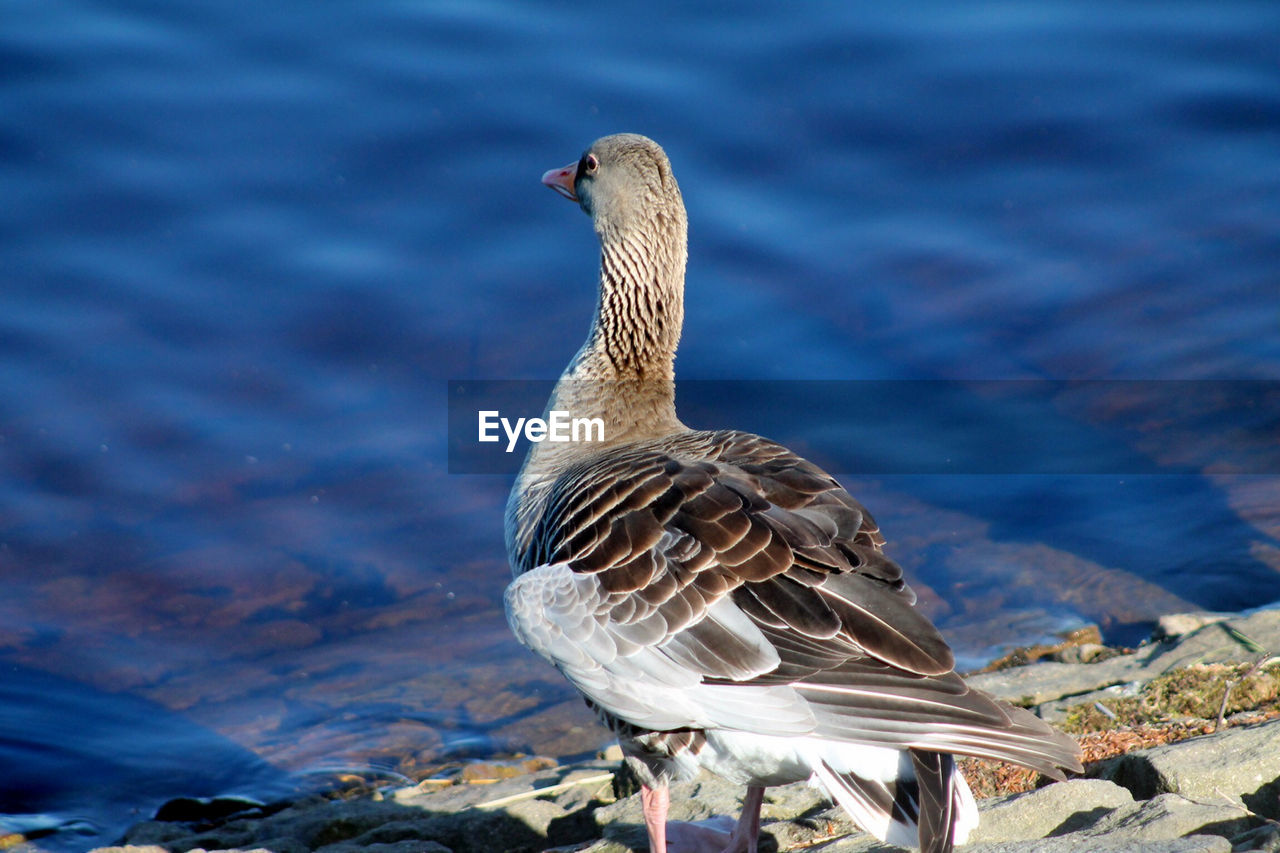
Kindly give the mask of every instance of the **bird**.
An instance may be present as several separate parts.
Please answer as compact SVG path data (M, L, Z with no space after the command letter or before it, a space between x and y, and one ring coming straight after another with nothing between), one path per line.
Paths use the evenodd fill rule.
M605 430L590 441L532 443L508 498L503 532L514 578L503 595L507 619L518 640L560 671L618 738L626 761L637 777L650 850L654 853L756 853L765 788L805 780L824 789L863 829L890 843L941 853L964 841L977 822L977 808L954 756L967 755L1010 761L1059 780L1082 770L1078 744L1031 713L969 687L956 672L954 654L932 622L915 607L916 596L884 549L885 539L868 510L821 468L768 438L735 429L691 430L676 415L674 361L683 323L688 217L668 156L656 141L625 132L599 138L574 163L545 172L541 182L588 213L600 244L599 289L590 333L552 390L547 409L602 421ZM741 815L733 825L667 823L670 783L691 779L704 768L746 788Z

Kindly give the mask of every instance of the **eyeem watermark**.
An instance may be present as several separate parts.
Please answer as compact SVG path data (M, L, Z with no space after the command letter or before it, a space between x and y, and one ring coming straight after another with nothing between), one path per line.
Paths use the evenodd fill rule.
M513 452L522 433L527 441L537 443L544 441L559 442L604 441L604 423L602 418L575 418L567 411L553 410L548 413L548 418L517 418L514 424L497 410L480 410L478 414L478 442L498 442L501 438L497 431L500 426L507 439L506 453Z
M761 435L797 452L835 475L1045 475L1280 474L1280 380L995 380L739 381L685 380L676 385L676 406L681 420L694 428L734 428ZM448 471L454 474L516 474L524 454L516 450L525 441L592 442L591 448L616 439L615 428L585 417L572 402L552 403L557 409L542 415L557 383L553 380L453 380L448 383ZM614 391L603 385L558 398L564 400L605 397ZM510 417L520 413L538 413L540 417Z

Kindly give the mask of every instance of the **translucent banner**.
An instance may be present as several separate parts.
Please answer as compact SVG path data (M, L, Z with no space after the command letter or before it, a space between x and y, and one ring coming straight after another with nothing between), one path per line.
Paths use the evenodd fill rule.
M676 384L676 409L681 420L693 429L737 429L761 434L786 446L832 472L871 475L910 474L1280 474L1280 381L1063 381L1019 380L979 381L740 381L686 380ZM589 403L598 395L615 396L610 388L579 385L564 408L547 408L553 381L457 380L448 382L449 472L457 474L514 474L533 443L576 442L593 449L610 443L610 426Z

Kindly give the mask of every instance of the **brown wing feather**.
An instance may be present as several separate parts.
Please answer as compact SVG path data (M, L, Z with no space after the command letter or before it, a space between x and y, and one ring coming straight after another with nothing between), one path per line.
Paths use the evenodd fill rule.
M595 575L611 599L617 618L626 624L658 614L667 627L663 641L699 622L712 604L726 595L761 625L825 642L822 652L794 650L796 661L784 660L784 671L814 673L853 657L870 656L918 673L945 673L954 665L950 651L931 624L911 607L916 597L903 581L901 569L878 550L882 539L871 515L821 469L762 437L731 431L683 434L583 463L563 474L533 536L531 564L565 561L575 572ZM709 678L726 678L741 668L714 666L714 625L699 629L698 652L690 656Z

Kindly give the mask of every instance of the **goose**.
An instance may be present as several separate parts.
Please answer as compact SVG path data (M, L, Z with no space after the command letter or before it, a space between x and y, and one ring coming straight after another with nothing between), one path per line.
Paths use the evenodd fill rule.
M765 788L805 780L824 789L864 829L886 842L937 853L964 841L978 820L975 802L953 756L960 754L1010 761L1058 779L1082 770L1076 743L1035 716L968 687L955 671L954 653L920 610L873 517L830 475L781 445L745 431L689 429L675 415L674 359L682 328L688 226L685 207L667 155L657 143L639 134L616 134L596 140L575 163L546 172L541 181L589 214L601 246L598 299L588 337L553 389L547 408L603 422L603 440L532 444L509 496L504 535L514 578L503 596L507 618L518 640L560 670L615 735L640 783L642 810L652 853L756 853ZM667 824L670 783L694 777L703 768L747 788L737 823Z

